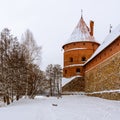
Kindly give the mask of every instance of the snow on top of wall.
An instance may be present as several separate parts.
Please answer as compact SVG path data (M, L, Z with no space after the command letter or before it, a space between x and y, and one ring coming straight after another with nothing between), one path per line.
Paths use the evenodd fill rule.
M73 64L71 65L66 66L63 68L71 67L82 66L85 64Z
M79 41L87 41L85 40L90 41L95 41L93 36L91 36L89 32L89 28L88 27L83 19L83 18L82 16L79 22L73 31L70 37L71 38L69 38L67 43L69 43Z
M99 94L106 93L111 93L116 92L120 93L120 89L116 89L118 90L108 90L100 91L89 93L86 94L98 94L101 93Z
M95 52L91 57L89 60L88 58L88 60L85 64L89 62L91 60L96 56L108 46L118 37L120 36L120 24L115 28L117 29L115 29L110 33L108 35L103 42L98 48Z
M73 48L65 51L66 52L76 50L84 50L88 48Z
M81 77L79 74L78 76L76 76L68 78L62 78L62 86L63 86L72 81L74 78Z

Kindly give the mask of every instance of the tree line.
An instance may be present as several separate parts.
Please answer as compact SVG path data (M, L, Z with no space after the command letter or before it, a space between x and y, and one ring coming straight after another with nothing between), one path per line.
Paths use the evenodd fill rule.
M61 84L60 82L62 73L61 72L61 66L59 65L48 65L45 72L41 71L40 67L41 57L41 46L38 46L35 41L32 33L30 30L26 30L26 31L22 36L22 38L20 42L17 38L12 35L10 29L6 28L1 31L0 36L0 97L3 102L9 104L15 100L19 100L20 98L24 96L26 97L33 98L37 95L43 93L48 93L46 94L53 96L51 95L59 94L60 96L60 90Z

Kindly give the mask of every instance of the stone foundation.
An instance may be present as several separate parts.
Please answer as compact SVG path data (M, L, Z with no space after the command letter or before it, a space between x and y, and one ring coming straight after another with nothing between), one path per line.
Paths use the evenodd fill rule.
M88 94L86 93L87 96L93 96L102 98L112 100L120 100L120 93L118 92L112 92L110 93L98 93Z
M120 52L116 54L105 61L101 63L95 67L85 73L85 92L93 92L100 91L109 90L113 90L120 89Z
M62 88L62 92L69 92L67 91L72 92L77 92L84 91L85 85L84 78L82 77L78 77L72 80L72 81L68 83L64 86Z

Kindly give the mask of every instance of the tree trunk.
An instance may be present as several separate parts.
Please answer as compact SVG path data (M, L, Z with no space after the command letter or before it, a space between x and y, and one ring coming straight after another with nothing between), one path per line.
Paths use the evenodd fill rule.
M52 93L52 79L50 77L50 96L54 95Z
M16 95L16 99L18 102L19 98L19 95Z
M6 103L6 97L5 96L3 97L4 103Z
M6 97L7 105L11 104L10 103L10 99L8 95Z

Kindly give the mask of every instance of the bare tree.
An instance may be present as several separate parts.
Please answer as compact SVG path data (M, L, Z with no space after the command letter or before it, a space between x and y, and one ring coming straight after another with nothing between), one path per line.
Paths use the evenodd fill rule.
M15 100L13 99L19 100L20 97L26 95L27 95L31 98L33 98L39 93L43 90L44 87L42 87L43 83L44 83L45 77L42 71L40 70L39 65L36 64L39 63L40 63L41 57L41 47L38 47L33 37L32 33L28 30L26 31L23 42L22 44L19 43L16 37L13 37L13 35L11 35L10 31L8 28L4 28L0 35L0 96L3 96L3 100L8 104L9 104Z
M30 76L29 80L30 78L28 85L29 86L28 89L29 93L28 94L30 98L33 98L37 95L42 93L43 91L44 93L45 88L44 84L46 79L44 75L44 74L37 65L32 65L31 68L31 72Z
M54 81L53 76L53 65L51 64L47 66L46 70L46 74L48 81L49 79L49 85L50 83L49 87L50 85L50 96L53 96L53 86L54 82L53 79Z
M15 47L14 41L18 41L16 39L16 37L14 37L10 34L10 30L6 28L1 32L0 39L0 46L1 58L0 62L1 60L1 77L2 89L4 90L2 90L4 98L4 102L7 102L7 104L10 104L11 94L12 96L11 90L13 90L12 87L14 82L13 81L13 74L11 74L11 68L9 67L10 55L11 52L13 48L14 45Z
M22 37L22 44L23 50L25 54L25 58L27 62L26 71L27 75L26 73L26 96L30 95L29 94L29 90L28 92L29 88L29 86L33 86L29 84L31 83L32 84L34 83L30 81L33 81L31 80L35 81L35 80L33 80L34 78L35 79L36 79L36 75L33 69L35 69L34 67L35 63L38 67L39 66L41 59L41 47L38 46L35 41L32 33L30 30L26 30L26 31ZM33 79L32 79L31 78L30 79L31 75L32 77Z
M62 80L62 69L60 65L58 64L54 65L54 69L53 67L54 72L55 80L54 79L55 83L55 88L57 89L55 89L57 93L58 98L61 97L61 91L62 87L61 89L62 85L61 86L62 82L61 84Z
M46 75L48 80L49 78L50 84L50 94L51 96L55 95L59 95L57 96L61 95L61 91L60 93L61 89L61 79L62 77L61 66L57 64L55 65L49 64L51 65L48 65L46 69Z
M22 37L22 44L24 47L24 49L26 57L28 63L35 63L40 64L41 58L41 46L39 46L37 45L32 33L28 28Z
M19 99L20 96L24 95L25 91L25 86L23 85L27 82L24 81L26 81L25 77L26 73L26 69L27 63L25 59L25 56L22 50L22 46L19 44L17 39L14 39L13 44L9 57L8 65L10 70L11 70L10 72L11 74L13 83L14 83L11 88L13 88L13 92L12 95L16 96L16 100L20 100Z

